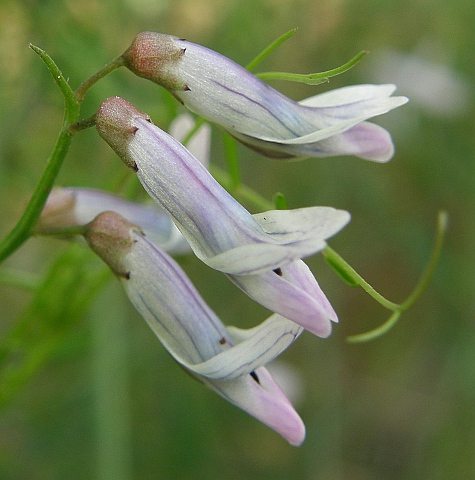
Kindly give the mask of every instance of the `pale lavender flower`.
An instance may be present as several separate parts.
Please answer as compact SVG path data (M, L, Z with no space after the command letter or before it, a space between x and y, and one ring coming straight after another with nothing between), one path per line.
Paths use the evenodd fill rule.
M152 198L169 213L197 256L208 265L227 274L234 283L252 298L271 310L297 323L317 335L325 337L331 333L331 321L337 321L337 316L308 268L301 259L322 250L326 245L325 239L337 233L351 218L347 212L328 207L314 207L282 211L273 211L252 215L219 185L203 165L192 156L180 143L151 123L150 118L122 99L114 97L103 102L97 115L96 125L99 133L118 154L125 163L136 171L139 179Z
M341 88L314 96L299 102L295 102L269 86L245 69L226 57L204 47L173 36L151 32L145 32L138 35L123 56L124 64L133 72L166 88L189 109L210 121L220 125L238 140L265 155L278 158L309 157L326 157L340 155L353 155L366 159L381 162L387 161L393 156L394 148L390 135L385 129L365 120L385 113L407 102L406 97L390 97L396 88L393 84L379 85L360 85Z
M39 232L56 228L85 225L93 220L96 216L105 211L114 211L140 227L151 241L169 253L177 255L184 254L191 252L190 246L169 216L164 210L154 203L150 205L127 200L109 192L97 189L74 187L55 187L50 194L40 217L36 228ZM188 149L203 165L208 166L209 160L211 129L208 124L203 124L194 134L187 144ZM170 134L179 141L183 141L196 124L190 114L181 114L174 118L169 127Z
M113 211L100 214L89 226L85 236L92 249L107 263L120 279L130 300L174 359L195 377L227 400L250 414L277 432L293 445L301 445L305 436L305 426L287 398L263 365L271 361L295 341L303 329L294 323L278 315L274 314L259 326L249 330L226 327L206 304L178 264L170 257L148 240L138 228Z
M56 187L51 191L37 225L37 231L42 231L64 227L85 225L93 220L96 216L105 211L115 211L131 222L140 226L150 240L169 253L174 254L185 254L191 252L191 248L166 211L155 204L149 205L124 199L111 193L97 189L74 187Z

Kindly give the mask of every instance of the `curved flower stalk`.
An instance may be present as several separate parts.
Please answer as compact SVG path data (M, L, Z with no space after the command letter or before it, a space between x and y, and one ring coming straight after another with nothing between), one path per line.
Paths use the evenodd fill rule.
M232 281L252 298L271 310L293 321L319 336L326 337L331 333L331 321L337 321L337 316L308 268L301 259L325 248L325 240L339 231L351 218L347 212L328 207L313 207L294 210L272 211L253 216L228 193L193 155L177 141L151 123L150 118L121 98L113 97L103 102L97 115L96 124L99 133L129 167L134 169L147 192L169 213L197 256L208 265L227 274Z
M396 87L390 84L382 85L359 85L342 88L311 97L300 102L295 102L263 82L251 73L228 58L204 47L173 36L151 32L145 32L136 36L132 44L122 56L125 65L133 72L166 88L189 109L210 121L220 125L238 140L265 155L278 158L313 157L327 157L341 155L354 155L361 158L381 162L387 162L394 154L394 147L389 133L384 129L365 120L385 113L407 102L406 97L391 97Z
M278 315L274 314L259 326L248 331L225 326L208 307L178 264L170 257L148 240L138 228L114 212L104 212L89 225L85 235L90 246L111 268L120 279L130 300L174 359L194 376L220 395L273 429L294 445L302 444L305 436L304 424L288 400L263 365L271 361L295 341L303 329L294 323Z

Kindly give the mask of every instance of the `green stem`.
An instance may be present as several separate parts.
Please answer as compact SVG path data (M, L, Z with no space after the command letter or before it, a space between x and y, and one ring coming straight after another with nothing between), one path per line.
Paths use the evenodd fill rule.
M254 206L261 211L265 211L274 209L274 204L270 201L266 199L252 189L241 183L237 188L233 189L233 183L230 174L213 165L210 165L210 171L216 180L235 197Z
M71 125L70 124L69 131L72 136L73 135L81 131L95 126L96 120L96 114L76 122Z
M70 125L78 121L80 106L75 97L68 83L52 59L41 49L35 46L31 45L29 46L39 55L46 65L60 89L64 97L65 107L62 127L51 155L47 161L44 171L21 217L17 223L0 244L0 263L22 245L30 236L33 228L39 217L70 146L72 137L69 131Z
M375 339L385 334L396 324L400 317L403 312L399 310L394 312L393 312L387 321L378 327L370 331L360 334L349 336L345 339L349 343L358 343L370 341Z
M236 191L241 184L241 178L239 164L236 141L231 137L224 132L224 145L230 180L230 187L232 191Z
M80 236L84 236L87 229L87 225L74 225L70 226L62 227L47 229L36 229L32 231L32 235L50 236L63 237Z
M433 275L441 254L443 244L448 226L448 214L444 211L440 211L438 215L436 239L432 251L425 269L420 278L418 283L413 291L405 301L401 304L400 309L402 311L409 309L421 296L426 289Z
M76 99L78 103L82 102L86 93L93 85L106 76L112 72L120 67L125 65L124 59L121 55L108 63L101 69L86 80L78 87L74 94Z
M388 300L380 294L367 282L336 252L331 247L327 246L323 251L324 256L332 266L337 266L339 273L341 272L344 276L350 278L357 285L362 287L370 296L387 309L394 311L401 306Z
M53 185L55 179L60 169L71 143L71 135L63 129L58 138L53 151L47 162L45 169L21 217L17 223L0 244L0 263L16 250L30 237L32 229L36 223L39 217Z
M62 127L50 157L47 161L44 171L21 217L17 223L0 244L0 263L21 246L31 235L57 176L71 145L72 136L82 129L90 127L94 122L94 116L79 122L80 105L89 88L109 73L123 65L123 58L118 56L80 85L78 89L74 92L58 67L52 59L44 50L30 44L30 48L42 59L62 93L64 100L64 113Z
M186 147L188 143L191 139L206 122L205 118L199 117L195 120L195 124L192 129L188 132L181 143Z

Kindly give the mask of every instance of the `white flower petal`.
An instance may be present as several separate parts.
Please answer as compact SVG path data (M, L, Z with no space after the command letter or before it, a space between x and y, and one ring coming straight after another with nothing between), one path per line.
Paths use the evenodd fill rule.
M249 373L273 360L292 344L299 335L303 332L303 328L279 315L274 314L260 325L251 329L240 329L233 327L227 327L234 341L239 342L230 348L199 364L192 364L188 362L180 362L188 369L194 373L216 380L230 380Z
M330 207L322 207L318 206L289 210L274 210L252 215L263 230L281 243L288 243L300 241L306 238L322 239L323 240L332 236L341 230L350 221L350 214L344 210L340 210Z
M324 249L327 243L319 238L315 239L305 239L300 242L296 242L292 244L279 245L266 243L257 243L241 246L211 257L198 257L205 263L212 268L231 275L251 275L261 274L280 267L292 261L306 257Z
M177 263L170 257L151 243L129 222L114 212L105 212L89 223L84 236L91 247L120 277L129 298L171 355L193 375L224 398L272 428L293 444L301 444L305 436L305 426L285 395L262 365L272 360L291 344L304 329L275 314L260 326L246 331L234 329L232 335L204 302ZM233 348L233 337L242 341Z
M100 134L130 166L134 166L140 180L146 190L172 217L198 258L211 267L226 273L235 284L251 297L274 312L279 314L321 336L328 336L331 330L330 319L319 295L313 296L316 291L306 291L309 284L304 286L297 284L302 280L299 276L283 278L278 276L281 269L321 250L326 246L325 239L334 234L349 221L349 213L327 207L302 209L292 212L267 212L254 217L225 190L216 181L197 159L172 137L168 135L150 122L147 115L140 112L122 99L112 98L103 102L97 116L96 125Z
M382 84L378 85L368 84L363 84L359 85L347 86L322 93L312 96L298 102L300 105L320 108L335 107L373 99L389 97L396 90L396 86L392 84Z

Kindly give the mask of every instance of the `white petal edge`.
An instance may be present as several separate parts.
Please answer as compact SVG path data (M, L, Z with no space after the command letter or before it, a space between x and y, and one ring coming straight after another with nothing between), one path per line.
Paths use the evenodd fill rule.
M233 339L240 342L230 348L220 353L206 361L199 364L191 364L187 362L170 352L179 363L194 373L214 380L230 380L249 373L273 360L292 344L295 340L305 329L278 314L274 314L260 325L251 329L241 329L234 327L227 327Z
M344 132L354 126L372 117L383 114L406 103L407 99L404 97L390 97L388 98L383 98L378 106L370 109L366 113L362 107L362 114L347 120L343 120L330 126L302 136L288 139L281 139L255 135L253 137L261 140L284 145L314 143ZM238 138L242 135L245 139L246 135L240 134L236 131L231 133Z
M327 247L325 240L340 231L350 220L350 214L343 210L338 210L331 207L309 207L292 210L274 210L254 215L253 216L264 231L274 240L280 244L260 243L240 246L212 257L199 256L201 260L212 268L233 275L239 275L258 274L281 266L293 260L311 255Z

